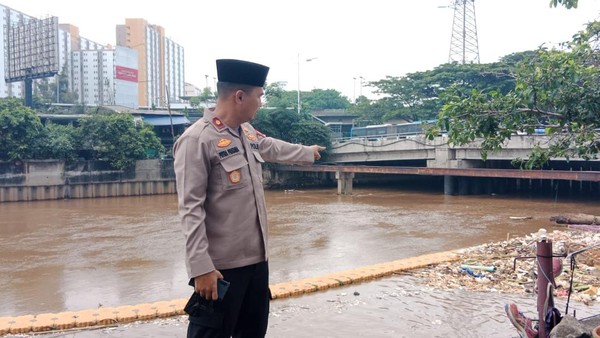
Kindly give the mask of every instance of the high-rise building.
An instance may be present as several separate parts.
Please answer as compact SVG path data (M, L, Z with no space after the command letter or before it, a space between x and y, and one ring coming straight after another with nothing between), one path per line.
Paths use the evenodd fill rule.
M117 45L131 48L138 51L138 74L139 92L138 101L141 106L152 107L164 107L169 103L181 102L181 97L185 95L184 63L184 48L165 36L165 28L150 24L145 19L126 19L125 25L117 25L116 29Z
M72 60L74 51L89 50L101 50L105 48L105 46L99 43L90 40L84 37L80 36L78 27L71 24L59 24L59 63L61 67L59 71L59 75L66 76L68 80L68 90L76 92L77 86L73 83L75 74L73 68L73 62ZM79 95L78 100L78 104L84 104L83 98ZM57 103L61 103L58 97L57 99ZM91 104L94 102L89 102L87 103Z
M84 105L101 106L117 105L134 108L138 108L138 59L136 50L118 46L113 49L95 50L86 50L74 51L72 55L74 91L78 94L79 102Z

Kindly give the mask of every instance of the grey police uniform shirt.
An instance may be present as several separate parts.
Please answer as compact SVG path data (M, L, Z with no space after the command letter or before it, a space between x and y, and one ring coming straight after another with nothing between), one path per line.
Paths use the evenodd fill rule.
M231 129L210 111L205 111L204 117L188 128L174 144L174 165L176 177L179 211L186 240L186 261L188 276L192 278L219 269L231 269L266 261L268 257L267 247L268 230L261 164L265 161L298 164L310 164L314 162L314 153L311 147L289 143L257 133L249 123L242 124L238 130Z

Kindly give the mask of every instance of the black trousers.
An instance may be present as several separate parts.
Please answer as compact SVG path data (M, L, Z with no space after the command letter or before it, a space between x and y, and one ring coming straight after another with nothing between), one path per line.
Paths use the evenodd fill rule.
M225 338L234 337L244 338L265 337L268 324L269 304L270 294L268 282L268 262L262 262L257 264L234 269L220 270L225 280L231 282L223 301L207 302L205 308L196 316L190 316L187 335L188 338Z

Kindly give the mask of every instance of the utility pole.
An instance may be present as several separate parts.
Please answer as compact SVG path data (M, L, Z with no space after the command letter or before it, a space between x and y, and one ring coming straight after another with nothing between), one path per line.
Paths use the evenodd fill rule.
M166 95L166 99L167 107L170 119L170 126L173 143L175 142L174 131L172 116L170 106L170 97L168 85L165 85Z
M298 52L297 57L297 112L299 116L301 110L300 95L300 55Z
M359 90L359 97L363 96L362 95L362 90L364 77L362 76L359 77L360 80L359 87L360 85Z
M56 75L55 75L56 93L56 103L60 103L60 96L59 92L60 88L60 79L58 74Z
M297 109L297 113L300 114L301 110L300 88L300 55L298 52L297 57L297 103L298 107ZM310 62L318 58L319 57L313 57L305 60L306 62Z
M356 77L353 77L353 101L356 105Z

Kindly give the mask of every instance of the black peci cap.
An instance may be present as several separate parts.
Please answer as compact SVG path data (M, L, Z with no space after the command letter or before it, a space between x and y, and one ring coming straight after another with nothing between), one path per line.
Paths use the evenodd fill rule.
M220 59L216 61L218 81L222 82L226 82L260 87L264 86L269 69L269 67L259 64L241 60L229 59Z

